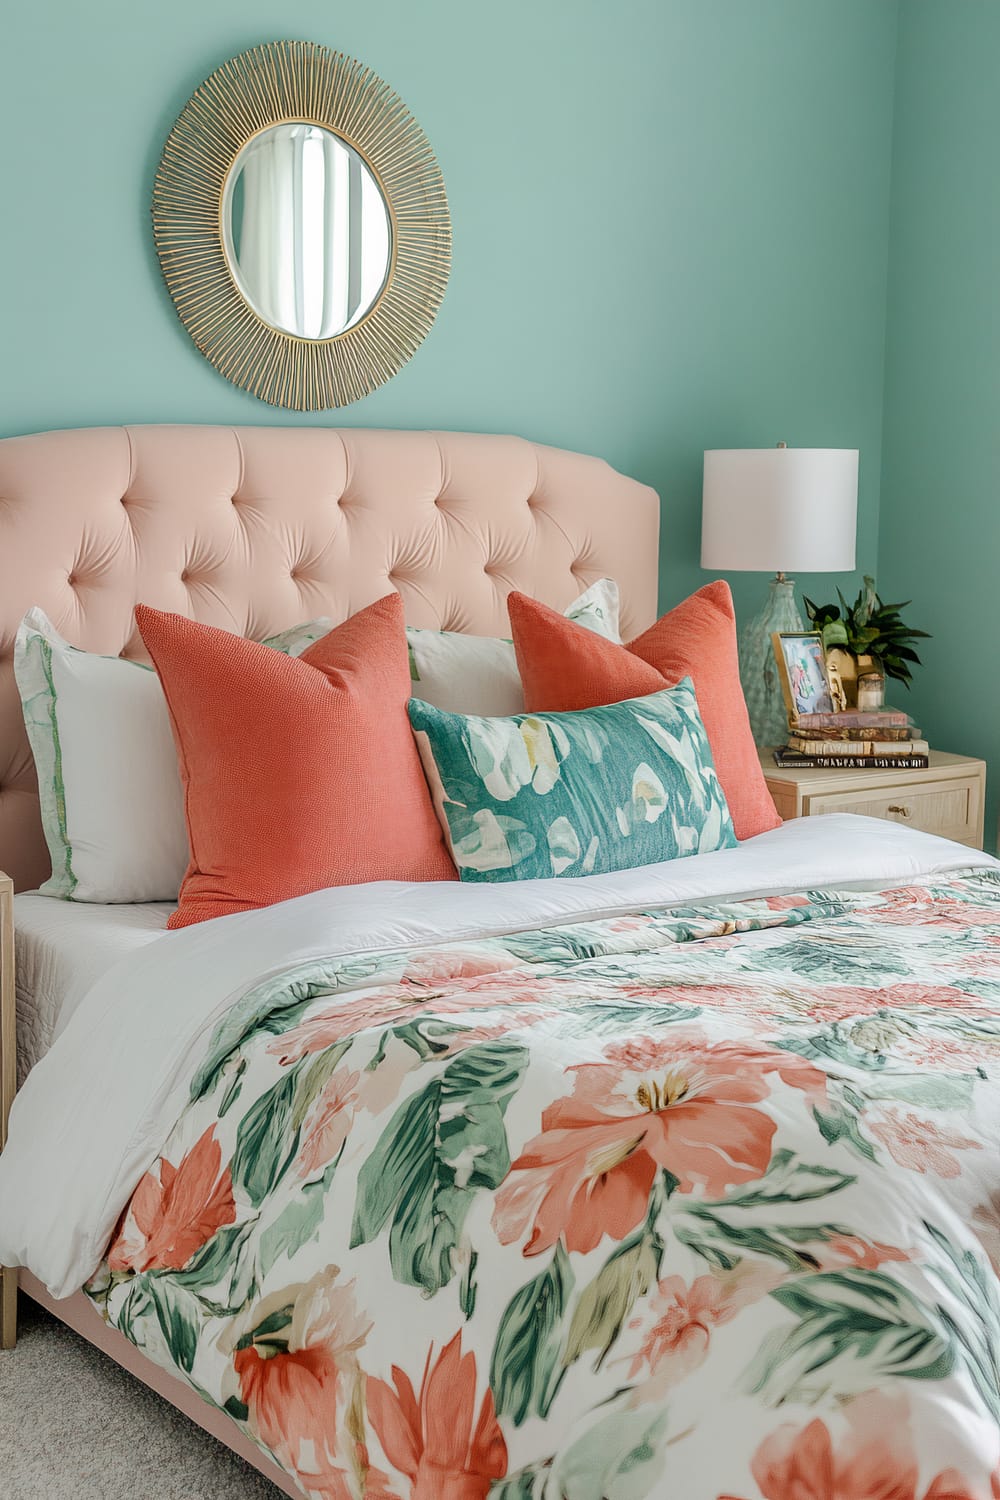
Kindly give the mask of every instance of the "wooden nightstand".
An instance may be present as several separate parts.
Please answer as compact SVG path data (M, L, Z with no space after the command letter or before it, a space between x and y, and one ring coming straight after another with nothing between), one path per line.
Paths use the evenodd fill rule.
M14 962L13 884L9 877L0 872L0 1150L6 1143L8 1117L16 1089L16 1030ZM17 1271L0 1267L0 1350L13 1348L16 1336Z
M779 768L774 762L772 750L760 750L761 765L778 812L785 819L833 813L853 813L900 823L977 848L983 847L986 764L982 760L931 750L928 770L835 770Z

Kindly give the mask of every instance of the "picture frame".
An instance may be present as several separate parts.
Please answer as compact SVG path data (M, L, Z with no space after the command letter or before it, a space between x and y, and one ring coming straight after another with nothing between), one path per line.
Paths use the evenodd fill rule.
M778 673L790 725L794 727L800 715L836 712L836 703L827 668L822 635L818 632L776 632L771 636Z

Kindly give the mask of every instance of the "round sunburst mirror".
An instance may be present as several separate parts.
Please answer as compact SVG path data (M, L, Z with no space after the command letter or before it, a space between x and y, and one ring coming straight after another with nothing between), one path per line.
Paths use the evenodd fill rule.
M180 316L201 352L231 381L271 404L304 411L343 406L370 393L399 370L427 334L443 296L450 264L450 223L443 181L427 139L398 96L363 64L314 43L278 42L257 47L225 63L195 92L166 141L152 198L154 235L163 274Z

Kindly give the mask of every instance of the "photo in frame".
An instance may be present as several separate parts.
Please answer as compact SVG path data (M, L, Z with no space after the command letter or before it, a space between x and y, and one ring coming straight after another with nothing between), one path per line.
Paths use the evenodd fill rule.
M773 633L772 640L780 681L790 724L794 724L800 715L834 712L836 707L827 671L825 653L821 634L817 632Z

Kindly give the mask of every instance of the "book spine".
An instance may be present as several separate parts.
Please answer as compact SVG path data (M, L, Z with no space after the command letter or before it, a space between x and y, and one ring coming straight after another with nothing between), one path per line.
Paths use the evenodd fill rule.
M876 740L814 740L794 735L789 738L789 747L795 751L810 755L853 756L857 757L875 755L898 758L928 753L929 747L925 740L883 742Z
M927 769L929 765L929 755L923 754L900 756L868 755L819 755L794 753L786 758L775 752L775 761L778 766L787 768L818 769L871 769L894 770Z
M841 729L850 727L865 728L888 727L906 728L911 721L905 712L893 710L874 710L870 711L844 710L839 712L806 714L797 717L796 722L801 727L816 729Z
M790 726L790 732L796 740L805 740L811 742L818 742L835 740L842 743L871 742L881 743L890 742L894 743L921 740L923 736L921 730L915 726L903 727L872 726L867 728L838 728L816 729L804 728L797 723Z

